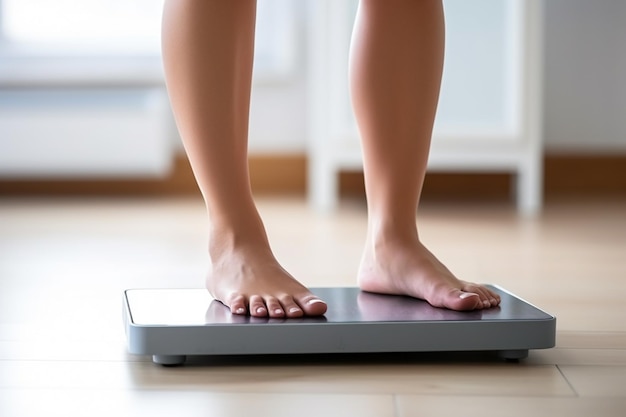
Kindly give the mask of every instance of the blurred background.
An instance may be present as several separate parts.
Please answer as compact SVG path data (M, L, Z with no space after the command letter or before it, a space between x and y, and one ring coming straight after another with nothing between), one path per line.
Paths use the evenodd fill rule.
M328 415L426 415L467 415L471 404L483 416L486 402L522 415L623 416L626 396L626 261L626 0L444 0L447 27L444 76L429 164L418 217L421 240L462 280L498 284L557 317L557 348L533 352L526 363L489 366L457 360L386 366L359 364L343 367L292 366L195 368L161 371L146 358L128 354L120 312L123 290L130 288L200 288L208 269L206 212L176 129L165 90L160 53L161 0L0 0L0 416L51 415L166 415L240 415L254 404L258 415L289 415L295 407L308 415L332 408ZM259 0L249 143L252 188L274 252L282 266L309 287L354 286L367 226L359 143L347 91L347 53L357 0ZM387 414L371 404L390 404ZM336 408L345 402L359 409Z
M623 196L626 192L626 53L623 41L626 37L626 3L616 0L552 0L541 4L542 17L527 25L520 2L447 0L447 37L446 68L433 148L433 167L426 182L424 198L489 199L508 201L515 188L516 166L464 160L454 154L455 143L464 154L464 146L497 149L501 143L521 143L539 162L533 171L540 188L534 191L545 198L603 196ZM160 61L160 0L0 0L0 195L198 195L170 113ZM311 194L316 187L311 160L322 154L332 160L333 147L347 136L355 136L345 93L344 68L347 57L340 53L347 48L355 2L341 2L341 18L326 19L319 1L261 0L258 7L257 42L250 133L250 163L254 191L260 193ZM325 168L338 176L334 186L340 195L363 193L358 150L345 163ZM318 128L325 121L315 114L315 106L324 105L314 91L331 86L341 94L332 112L345 114L344 121L331 121L325 133ZM525 60L539 64L538 78L524 79ZM523 43L534 31L543 36L529 53ZM333 42L326 46L316 39L316 34L331 30ZM326 86L319 80L320 62L327 62ZM525 121L530 111L523 103L530 104L538 113L529 124ZM539 97L521 97L535 87ZM319 196L318 206L333 206ZM502 139L490 143L485 137Z

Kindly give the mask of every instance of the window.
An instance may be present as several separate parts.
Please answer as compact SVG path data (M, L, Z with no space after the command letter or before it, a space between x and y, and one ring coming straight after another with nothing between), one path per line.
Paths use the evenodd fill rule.
M0 52L4 57L53 58L57 61L59 57L83 58L112 57L127 58L124 65L128 65L128 58L147 57L159 58L160 50L160 29L163 0L0 0L1 22ZM293 69L295 45L295 3L291 0L260 0L258 4L255 71L275 76L285 75ZM155 65L161 65L155 59Z
M158 53L160 26L160 19L163 0L2 0L3 32L5 41L9 47L18 47L44 54L57 53L89 54L108 53L122 54L131 53L140 53L153 54Z

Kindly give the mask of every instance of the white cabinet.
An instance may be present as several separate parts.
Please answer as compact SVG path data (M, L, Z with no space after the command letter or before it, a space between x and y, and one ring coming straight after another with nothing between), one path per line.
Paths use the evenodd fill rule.
M464 172L509 172L514 174L517 204L520 212L532 214L540 209L542 197L542 151L541 128L542 102L541 98L542 4L540 0L448 0L444 2L446 15L446 51L443 82L428 166L429 171ZM338 173L342 170L361 170L362 163L358 134L348 96L348 53L353 21L358 1L317 0L311 3L309 98L309 197L312 204L319 209L330 209L336 205L338 197Z

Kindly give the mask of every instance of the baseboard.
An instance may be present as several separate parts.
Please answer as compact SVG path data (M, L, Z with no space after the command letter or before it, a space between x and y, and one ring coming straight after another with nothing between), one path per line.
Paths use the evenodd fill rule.
M602 155L592 156L572 155L546 156L545 161L544 187L547 195L600 196L619 196L626 197L626 153L616 155Z
M177 196L200 195L199 191L188 160L184 155L176 157L170 172L165 178L159 178L83 179L47 179L43 178L31 179L0 179L0 195L30 196L34 195L43 196ZM306 186L306 155L276 155L274 156L250 156L249 163L252 190L256 193L297 193L304 194Z
M29 180L0 180L0 196L22 196L26 195L49 196L176 196L200 195L188 162L184 156L179 156L176 160L169 175L164 179L48 180L43 179ZM590 156L547 155L544 162L544 193L547 198L564 196L568 197L597 196L626 196L626 155ZM510 174L429 173L426 178L423 191L423 199L508 199L511 194L512 179ZM305 194L306 187L307 159L305 155L278 155L250 156L249 161L252 189L257 194ZM359 172L342 172L339 177L341 194L360 196L364 195L363 175Z

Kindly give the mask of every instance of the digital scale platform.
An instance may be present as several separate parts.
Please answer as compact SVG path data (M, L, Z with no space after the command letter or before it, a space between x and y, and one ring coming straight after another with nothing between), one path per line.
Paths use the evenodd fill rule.
M228 308L210 296L206 289L132 289L124 291L124 321L129 353L152 356L153 362L164 365L182 365L188 356L263 355L426 352L467 352L496 351L504 359L524 359L530 350L550 348L555 346L556 318L497 286L488 286L503 298L499 307L467 312L459 312L430 306L427 302L409 297L369 293L353 287L333 288L312 288L311 291L328 304L328 312L322 317L282 318L260 318L231 314Z

